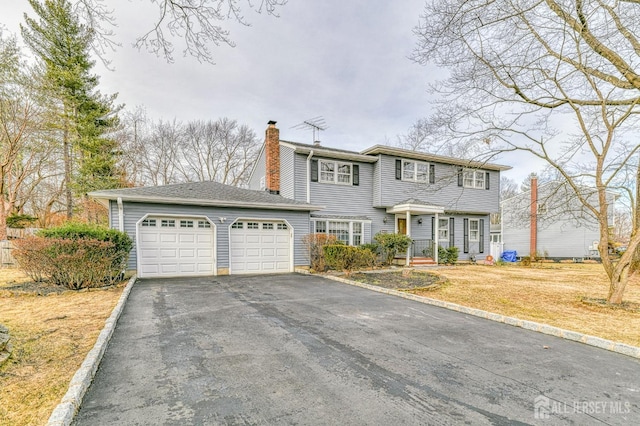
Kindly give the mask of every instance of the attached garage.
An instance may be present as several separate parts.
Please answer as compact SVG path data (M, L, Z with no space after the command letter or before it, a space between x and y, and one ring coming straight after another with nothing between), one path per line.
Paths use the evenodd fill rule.
M309 264L303 239L309 232L310 212L322 209L320 207L264 191L250 190L208 181L157 186L98 191L88 194L108 207L110 226L128 233L135 241L126 269L138 272L139 277L173 277L239 274L285 273L293 272L296 266L305 266Z
M205 218L187 217L164 217L148 216L139 221L137 227L138 272L140 277L206 276L214 275L216 270L215 247L215 226Z
M286 222L274 220L238 219L230 227L230 274L253 274L293 272L293 240L292 231Z

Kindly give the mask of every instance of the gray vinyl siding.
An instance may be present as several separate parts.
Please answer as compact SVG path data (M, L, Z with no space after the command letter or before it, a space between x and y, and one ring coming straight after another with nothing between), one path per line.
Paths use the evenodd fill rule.
M308 234L309 224L309 212L278 210L269 210L230 208L220 208L205 206L198 206L163 204L140 203L124 202L124 220L125 230L135 241L136 235L136 224L145 214L156 215L207 216L215 226L217 242L216 264L217 268L229 268L229 227L237 218L250 219L285 219L293 229L294 241L294 264L297 266L309 264L304 246L301 239ZM129 269L136 269L137 252L135 243L128 264ZM117 204L111 200L112 221L111 226L117 228ZM225 218L224 223L220 222L220 217Z
M382 162L380 161L381 155L378 155L378 161L373 164L373 206L382 206L381 195L381 166Z
M291 148L280 146L280 195L290 199L295 199L295 187L304 183L304 180L300 181L296 181L294 178L294 170L295 166L294 161L295 156L294 152Z
M500 173L496 171L487 171L490 175L490 190L458 187L458 167L448 164L431 162L435 167L435 183L419 183L399 180L395 179L395 161L402 158L382 155L378 162L380 174L380 199L375 206L386 207L392 206L410 198L419 199L431 205L441 206L450 211L498 212L499 201Z
M265 176L266 170L266 161L264 145L256 162L255 167L249 181L249 189L257 190L261 190L260 183L261 177Z
M292 160L294 163L294 177L291 179L296 181L295 188L294 187L295 195L295 200L307 202L307 181L308 177L307 172L307 155L295 154L292 156Z

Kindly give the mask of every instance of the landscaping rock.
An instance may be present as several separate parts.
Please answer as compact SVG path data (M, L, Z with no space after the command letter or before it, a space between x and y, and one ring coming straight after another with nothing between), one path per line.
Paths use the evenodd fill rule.
M8 359L12 351L12 347L9 341L10 339L9 330L4 326L0 324L0 366L2 366Z

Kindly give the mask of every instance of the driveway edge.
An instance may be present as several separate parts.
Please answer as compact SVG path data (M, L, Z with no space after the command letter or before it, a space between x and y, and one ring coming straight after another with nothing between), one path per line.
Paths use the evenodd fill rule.
M550 335L577 342L640 359L640 347L633 346L557 327L546 324L520 319L460 305L453 303L416 295L395 290L358 282L339 277L327 275L322 277L332 280L382 293L396 296L426 304L435 306L502 323L541 333ZM296 269L297 273L310 275L309 271Z
M105 352L118 320L124 308L126 301L137 278L137 275L133 275L128 282L111 314L107 320L93 347L89 352L81 365L72 378L67 392L52 413L47 423L47 426L69 426L72 422L81 405L82 400L92 381L97 371L98 367Z

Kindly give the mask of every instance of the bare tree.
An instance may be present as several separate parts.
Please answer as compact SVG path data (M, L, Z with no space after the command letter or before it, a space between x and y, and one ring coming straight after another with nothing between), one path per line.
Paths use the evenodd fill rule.
M183 54L192 56L200 61L215 63L210 46L226 45L234 47L234 43L230 36L230 30L224 26L226 21L236 22L249 27L250 23L245 16L245 10L277 16L277 9L287 3L287 0L263 0L257 1L245 0L149 0L157 7L158 18L152 27L136 38L134 45L165 58L169 63L174 61L174 39L181 39ZM114 49L119 45L115 40L113 29L116 25L114 11L107 6L105 0L76 0L74 4L75 12L95 33L94 50L104 61L104 53L110 49Z
M174 120L171 122L160 122L152 126L150 134L141 138L138 148L138 164L141 174L141 183L148 185L163 185L177 183L183 181L180 176L180 170L181 166L180 162L179 149L183 132L181 124Z
M596 2L540 0L514 0L482 1L455 0L427 3L420 25L415 30L419 40L414 59L422 63L432 63L450 69L449 77L434 86L434 91L441 95L436 111L429 122L447 134L447 140L484 146L487 158L506 152L519 151L544 160L561 175L583 206L597 221L600 231L599 247L603 266L609 278L608 302L620 304L640 241L640 146L637 142L638 117L640 100L640 75L637 69L640 57L640 38L637 33L640 16L640 1ZM610 215L609 200L607 195L614 191L629 200L633 219L628 251L618 260L608 254ZM596 190L596 197L584 193L585 188Z
M186 180L210 180L241 187L247 183L249 172L257 158L260 144L254 131L250 129L245 125L239 125L237 121L226 118L221 118L214 122L206 122L198 121L189 123L185 126L184 139L181 147L184 176Z
M50 153L52 144L42 141L44 125L42 108L38 100L39 96L33 81L37 79L37 75L23 64L14 36L4 39L0 31L0 240L7 238L6 219L12 213L20 213L28 199L25 190L29 188L32 177L38 173L43 164L43 152Z
M519 192L518 188L518 184L512 179L508 178L505 176L501 176L500 183L500 201L505 200L514 196L518 194Z

